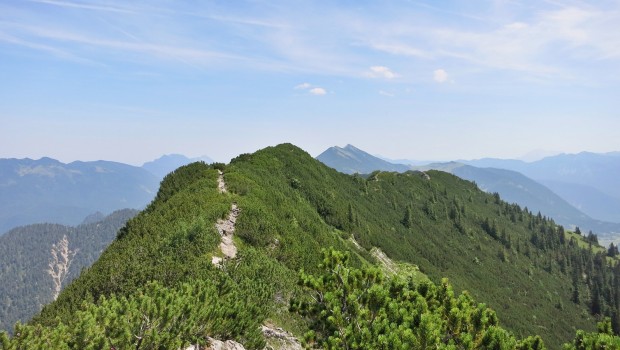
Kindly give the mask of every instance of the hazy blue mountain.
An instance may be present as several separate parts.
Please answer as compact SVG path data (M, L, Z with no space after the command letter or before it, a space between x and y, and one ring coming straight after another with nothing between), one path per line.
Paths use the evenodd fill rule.
M13 227L35 223L49 222L68 225L78 225L86 216L96 212L108 213L121 208L142 208L152 200L157 190L160 179L146 170L139 167L110 161L74 162L68 164L49 158L34 159L0 159L0 235Z
M511 159L487 158L481 158L483 159L467 160L457 160L456 162L465 164L481 168L495 168L506 169L521 172L530 164L526 162L521 160Z
M186 165L193 162L199 161L203 161L206 163L211 163L214 161L212 159L206 156L199 157L195 158L189 158L183 155L177 154L169 154L152 161L144 163L142 167L156 176L161 179L166 175L181 166Z
M611 221L620 221L620 152L613 152L601 154L586 152L576 154L563 154L545 158L531 163L515 160L505 160L489 158L462 162L467 164L479 167L494 167L518 171L531 178L546 185L555 192L561 195L571 204L597 219Z
M93 264L116 236L117 232L127 221L138 213L136 210L124 209L95 220L98 215L91 215L83 221L91 221L75 227L56 224L33 224L15 228L0 237L0 293L0 330L11 330L15 322L19 320L23 322L27 321L45 305L53 300L55 286L52 278L48 271L50 262L52 258L52 246L60 247L64 237L71 258L66 277L60 287L63 288L79 275L82 269Z
M603 192L592 186L549 180L541 180L540 182L552 190L580 210L588 215L605 221L620 222L620 198L615 197Z
M350 174L358 173L363 174L367 174L376 170L404 172L410 169L409 166L401 164L394 164L374 156L349 144L343 148L335 146L328 149L315 158L328 166L329 166L343 173Z
M562 153L560 152L541 149L537 149L526 153L518 158L517 159L527 162L532 162L537 161L542 159L560 154Z
M436 163L436 161L423 160L401 159L393 159L379 155L375 155L376 157L391 163L396 164L400 164L412 166L420 166L429 164L434 163Z
M593 187L616 198L620 198L620 157L614 154L598 154L586 152L576 154L564 154L548 158L532 163L528 163L523 173L535 179L542 180L550 180L589 186Z

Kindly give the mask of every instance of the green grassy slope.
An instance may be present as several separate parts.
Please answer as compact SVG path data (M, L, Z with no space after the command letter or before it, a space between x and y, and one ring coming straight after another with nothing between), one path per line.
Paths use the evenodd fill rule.
M237 157L228 165L214 165L223 170L229 193L219 194L216 187L217 169L198 162L179 169L165 178L156 199L146 210L128 223L116 240L97 262L62 293L56 302L46 307L34 322L53 325L58 317L68 320L84 299L96 300L102 295L130 295L149 281L156 280L168 287L196 279L227 281L252 303L261 305L263 317L300 328L304 325L285 311L290 297L299 292L295 284L299 268L313 273L321 259L321 248L332 246L339 250L351 251L354 267L376 262L369 250L376 246L397 263L413 263L434 282L447 276L457 291L465 290L497 311L502 324L520 336L539 333L552 349L571 339L576 328L592 330L595 323L588 302L593 287L603 296L600 313L617 311L615 272L602 261L570 240L562 239L553 222L521 210L477 189L473 184L443 172L428 172L429 178L420 173L373 173L367 178L345 175L323 165L295 146L286 144ZM211 256L218 254L219 237L214 225L216 219L226 217L233 201L241 208L235 235L239 250L238 258L221 269L211 266ZM572 302L574 284L581 296L579 304ZM351 235L364 249L359 251L350 240ZM572 271L578 268L581 273L575 282ZM596 267L605 274L600 276L593 273Z

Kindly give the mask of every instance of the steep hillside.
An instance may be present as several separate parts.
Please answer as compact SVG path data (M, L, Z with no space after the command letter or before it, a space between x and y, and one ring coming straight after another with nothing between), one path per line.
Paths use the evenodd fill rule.
M352 266L361 267L378 263L370 252L377 248L395 263L416 266L435 283L447 276L457 292L467 290L474 299L485 302L496 311L502 323L520 338L539 333L551 349L573 338L576 328L593 330L596 318L590 313L614 316L614 329L618 330L618 296L620 271L611 267L618 259L590 252L583 238L568 235L552 221L501 201L499 196L482 192L472 183L439 171L398 173L375 172L366 177L345 175L323 165L295 146L285 144L237 157L228 165L195 163L178 169L164 179L156 198L140 215L130 221L96 263L64 290L56 301L45 308L34 320L34 324L55 325L59 322L70 322L84 300L92 302L103 296L132 297L153 279L165 288L195 288L182 284L203 281L217 285L220 297L224 301L237 294L244 305L239 325L226 334L220 329L208 333L236 339L259 348L262 344L255 332L256 321L283 326L299 334L310 326L288 311L288 301L303 293L296 285L299 269L312 274L321 272L318 266L323 260L320 250L330 246L350 254ZM234 258L226 258L219 247L222 239L214 223L229 218L233 209L238 210L232 241L238 250ZM222 170L227 192L218 191L218 170ZM224 257L223 263L213 257Z
M0 304L0 329L11 330L17 320L26 321L39 312L44 305L54 300L56 294L78 276L82 269L91 265L115 237L117 232L132 217L138 213L134 210L124 209L97 220L74 227L55 224L35 224L16 228L0 237ZM62 257L65 252L67 259Z
M62 163L49 157L37 160L25 159L0 159L0 235L11 228L32 223L49 222L68 225L77 225L88 215L98 211L108 213L123 208L141 209L153 199L158 187L159 179L143 169L124 164L105 161Z
M349 144L343 148L336 146L329 148L318 156L316 158L323 163L346 174L367 174L375 170L403 172L409 170L408 166L401 164L394 164L371 155Z
M455 162L448 163L438 163L413 168L422 170L435 169L449 172L463 179L475 182L483 190L490 193L498 192L502 199L510 203L517 203L535 213L540 212L554 219L557 223L569 228L579 227L584 231L592 231L602 236L608 237L620 231L620 223L606 222L594 219L576 208L554 192L544 185L529 178L518 172L504 169L492 168L479 168Z

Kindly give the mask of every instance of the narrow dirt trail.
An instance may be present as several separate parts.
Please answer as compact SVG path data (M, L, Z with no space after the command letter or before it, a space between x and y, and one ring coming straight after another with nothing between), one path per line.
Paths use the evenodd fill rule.
M223 174L221 170L218 170L218 177L217 181L218 185L218 189L219 193L226 193L227 191L226 185L223 179Z
M236 203L233 203L227 219L219 219L215 225L220 235L221 239L220 248L224 256L224 259L231 259L236 257L237 252L237 248L234 243L233 238L236 221L240 211ZM223 174L219 169L218 172L219 175L217 180L219 193L227 193L226 185L223 179ZM213 257L211 262L215 265L220 265L223 259L219 257Z
M228 217L225 221L221 219L216 222L216 227L221 237L221 241L220 247L223 253L226 258L235 258L237 251L237 249L233 241L233 236L235 229L236 220L239 214L240 210L235 203L233 203Z
M220 235L221 239L220 248L224 257L213 257L211 262L215 265L221 267L224 259L232 259L236 257L237 252L237 248L234 243L233 238L236 221L241 209L233 202L227 219L219 219L215 225ZM276 349L281 349L300 350L303 348L300 341L289 332L270 324L262 325L262 331L269 345L265 348ZM223 177L222 171L218 170L217 186L219 193L224 194L228 192ZM231 347L221 346L217 340L212 347L214 349L233 349L244 350L243 346L237 343L227 345Z

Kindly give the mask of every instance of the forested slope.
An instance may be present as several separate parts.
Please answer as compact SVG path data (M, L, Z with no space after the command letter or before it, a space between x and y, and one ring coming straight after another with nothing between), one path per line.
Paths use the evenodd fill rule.
M75 227L53 224L34 224L13 229L0 237L0 298L0 329L11 330L16 320L26 321L39 312L44 305L53 301L57 286L50 272L50 263L54 262L53 250L56 254L57 261L53 265L55 269L58 263L67 269L59 276L60 288L67 285L80 274L81 270L95 262L99 256L115 237L117 232L132 217L137 214L137 210L123 209L93 222ZM67 259L63 260L61 253L66 247Z
M295 190L290 196L300 196L318 212L323 221L347 234L352 234L364 248L380 247L391 259L414 263L437 283L442 277L448 277L457 290L467 290L478 300L484 301L497 311L502 323L519 335L541 334L549 344L557 344L571 337L576 328L593 328L594 318L590 316L592 300L606 298L605 306L594 311L617 313L617 299L613 296L618 290L618 282L602 253L596 256L578 247L577 243L566 238L559 227L545 217L526 212L517 206L503 202L498 196L482 192L473 184L446 173L431 171L426 174L413 172L403 173L375 172L366 179L340 174L311 160L292 146L284 145L245 157L243 162L233 162L227 172L232 187L237 172L244 173L244 177L269 188L268 194L282 193L287 184ZM574 284L581 296L578 304L571 302ZM264 202L279 202L273 196ZM248 191L241 184L241 192ZM577 273L583 277L575 280Z
M229 165L196 163L180 168L165 178L155 200L139 215L127 224L97 262L60 294L59 298L34 319L33 324L56 325L70 322L84 300L94 303L101 298L132 298L151 281L157 281L159 289L176 291L198 282L216 286L207 304L244 312L238 314L239 325L227 333L221 330L203 331L199 335L218 335L237 339L252 347L261 347L263 342L255 326L266 320L301 334L310 327L298 314L288 312L289 301L301 299L307 292L296 285L299 269L311 274L320 273L319 265L324 260L320 250L330 246L349 253L351 267L360 268L376 263L369 250L377 246L394 261L417 265L435 284L448 277L457 294L466 289L474 300L483 301L497 312L501 324L520 338L539 333L550 348L557 348L574 337L576 328L594 330L598 313L613 316L612 325L617 332L619 277L615 259L595 250L579 237L571 236L542 215L534 215L493 195L478 190L474 184L442 172L373 173L367 178L345 175L323 165L295 146L286 144L237 157ZM221 255L215 221L227 216L233 202L240 210L234 239L239 249L237 257L218 268L211 263L213 255ZM217 191L217 169L222 170L229 191L224 194ZM313 324L317 316L303 313ZM358 250L351 237L364 248Z

